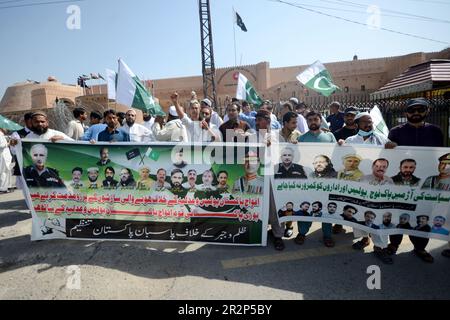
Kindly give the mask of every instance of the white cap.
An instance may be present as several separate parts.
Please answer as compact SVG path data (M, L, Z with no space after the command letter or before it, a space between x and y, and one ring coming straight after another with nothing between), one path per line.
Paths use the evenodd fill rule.
M173 105L169 107L169 113L171 116L178 117L178 114L176 110L175 105L174 107Z
M297 98L293 97L292 97L288 100L291 102L297 104L295 105L299 104L299 102Z
M212 107L212 102L207 98L204 99L200 102L202 102L206 104L210 107Z
M364 116L368 116L371 117L370 113L368 112L361 112L359 113L355 116L354 120L357 120Z

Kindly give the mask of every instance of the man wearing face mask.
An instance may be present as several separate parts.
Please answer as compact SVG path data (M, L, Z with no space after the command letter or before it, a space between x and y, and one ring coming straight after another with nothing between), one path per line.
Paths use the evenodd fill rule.
M355 116L355 122L358 126L358 132L356 135L348 137L345 141L341 139L338 142L339 146L345 143L348 144L368 144L372 145L383 146L388 149L391 149L397 146L397 144L392 142L384 136L374 131L372 118L368 112L361 112Z

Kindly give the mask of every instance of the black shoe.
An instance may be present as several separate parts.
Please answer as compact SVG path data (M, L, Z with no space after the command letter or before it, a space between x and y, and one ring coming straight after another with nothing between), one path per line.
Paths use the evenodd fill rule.
M293 233L293 228L287 228L286 230L285 228L284 237L288 238L292 237Z
M374 249L374 253L376 257L380 259L384 264L393 264L393 260L389 255L386 249Z
M275 238L274 241L274 246L276 250L281 251L285 249L285 245L282 239L283 238Z

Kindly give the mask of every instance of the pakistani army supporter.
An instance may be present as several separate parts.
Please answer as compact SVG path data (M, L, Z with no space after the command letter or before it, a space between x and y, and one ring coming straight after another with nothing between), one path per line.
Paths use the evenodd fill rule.
M190 142L217 142L221 141L221 134L217 127L210 122L212 114L212 108L208 104L204 103L200 106L196 99L190 102L190 115L188 116L183 110L178 100L178 93L171 94L171 100L174 106L178 116L185 127L188 134L188 138Z
M339 102L335 101L329 105L329 107L330 115L326 118L326 122L330 123L330 129L333 133L344 126L344 113L340 111L341 106Z
M67 134L70 137L75 140L81 140L84 135L84 134L88 127L84 124L84 122L87 118L87 113L84 107L78 107L73 110L73 115L75 119L70 121L68 125Z
M429 104L427 100L423 98L416 98L407 101L405 113L407 121L407 123L397 126L391 129L389 135L389 139L401 146L415 146L438 147L444 147L443 134L440 128L425 121L430 112ZM430 239L411 236L409 236L414 246L414 253L425 262L433 263L434 259L425 249ZM399 237L391 242L388 247L388 254L395 254L403 238ZM441 253L445 256L450 256L450 249L446 249Z
M300 131L297 130L297 123L299 115L297 113L289 111L283 115L283 127L279 132L279 141L282 142L297 143L298 139L301 135Z
M130 136L126 132L119 129L120 127L119 121L115 111L111 109L106 111L105 111L104 115L107 126L105 129L98 134L98 141L111 142L130 142ZM91 143L95 143L95 140L91 139Z
M156 140L159 141L185 142L187 142L188 138L186 128L181 121L178 116L176 109L176 107L172 105L169 109L167 120L169 120L165 124L165 118L161 116L156 116L154 124L152 130Z
M237 102L233 102L232 104L227 107L227 111L228 121L224 122L219 128L224 142L238 142L238 136L242 141L247 140L248 135L250 134L249 130L251 129L250 125L245 121L239 119L239 115L241 110L241 106Z
M212 102L207 98L204 98L200 103L200 107L202 108L208 106L212 111L210 123L214 124L218 129L224 122L223 120L216 111L213 110Z
M306 120L304 115L306 115L305 110L306 110L306 106L303 102L299 102L298 98L293 97L289 99L289 102L292 103L293 107L295 111L298 115L297 122L297 130L302 134L308 131L308 128Z
M82 138L83 141L88 141L93 140L97 141L98 137L98 134L102 131L107 127L106 123L101 122L105 116L106 110L103 115L103 116L97 111L92 111L90 115L90 122L91 126L86 130Z
M358 113L358 111L355 107L349 106L351 107L346 108L344 114L344 127L341 128L333 132L334 135L337 141L347 139L348 137L356 135L358 132L358 126L355 122L355 118Z
M46 114L42 111L38 111L33 113L31 121L32 124L31 131L24 137L30 139L38 139L49 140L55 142L61 140L65 140L72 141L74 140L62 132L55 130L49 128L48 118Z
M120 129L128 134L131 142L149 142L153 140L153 135L152 131L140 124L136 123L136 111L133 109L131 109L126 112L125 121L124 125Z

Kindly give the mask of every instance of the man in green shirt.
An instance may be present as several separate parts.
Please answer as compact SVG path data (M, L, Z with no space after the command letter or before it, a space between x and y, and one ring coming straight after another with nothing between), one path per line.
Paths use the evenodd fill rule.
M331 132L324 132L321 128L321 114L315 111L310 111L306 116L307 123L308 125L309 131L304 134L298 138L298 142L306 142L327 143L335 143L337 142L334 136Z

